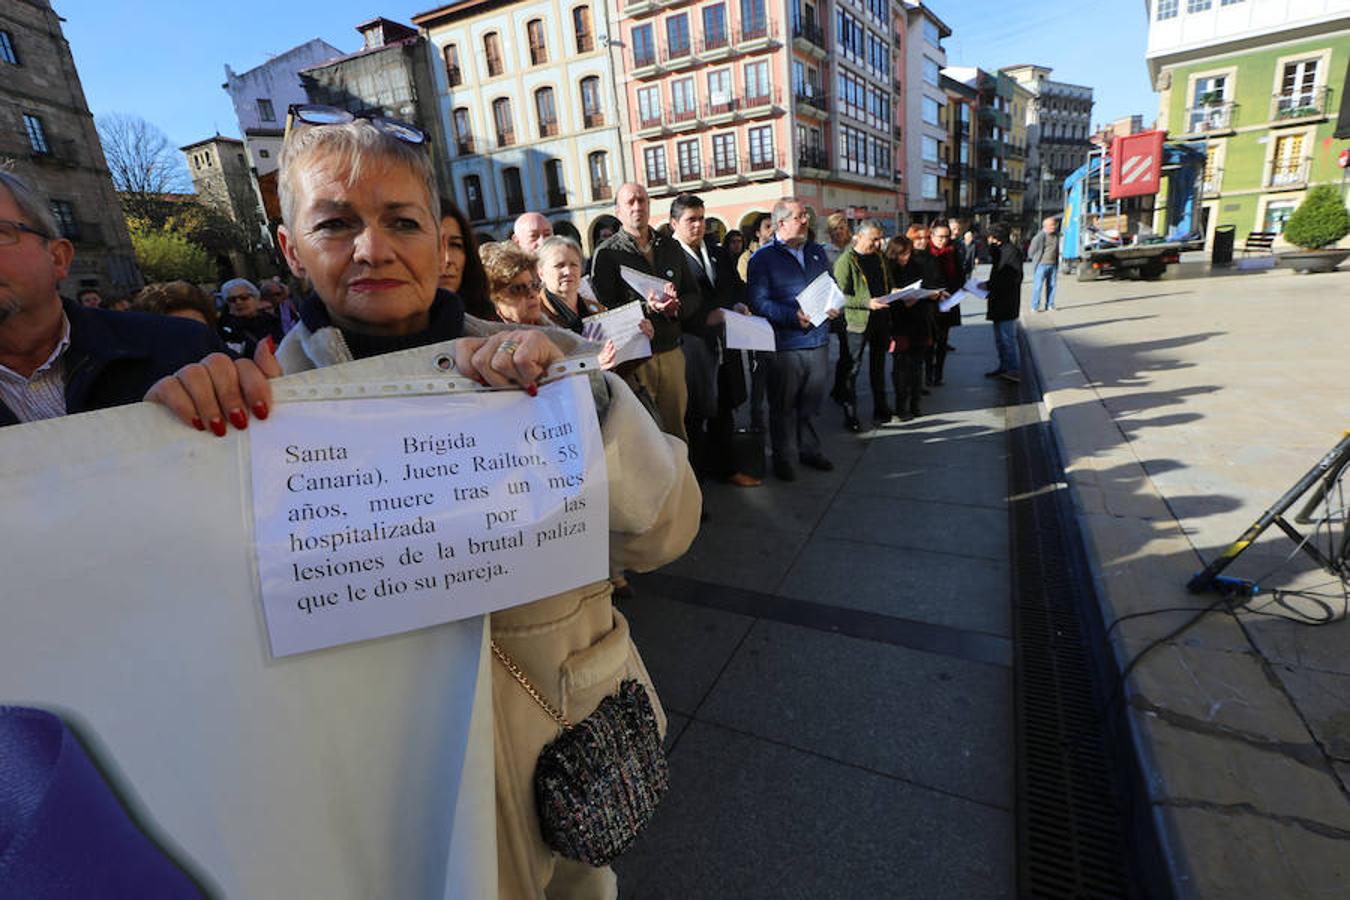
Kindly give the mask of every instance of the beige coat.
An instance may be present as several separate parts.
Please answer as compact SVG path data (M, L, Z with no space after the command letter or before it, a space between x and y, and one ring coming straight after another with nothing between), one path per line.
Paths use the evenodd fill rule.
M608 373L591 376L605 450L609 487L610 568L649 571L682 556L698 531L702 497L683 442L664 434L621 378ZM492 614L491 635L545 697L574 722L584 718L627 677L637 678L647 687L664 737L666 718L650 678L629 635L627 622L612 605L609 581L599 582ZM533 772L541 748L558 736L558 726L496 660L492 660L499 897L508 900L572 898L594 900L617 895L613 871L572 863L552 853L542 840L533 794ZM300 324L288 334L276 354L287 374L344 361L345 344L330 327L311 334ZM550 328L549 334L566 352L593 348L570 332ZM484 333L493 327L470 318L466 331ZM429 368L438 350L428 353Z

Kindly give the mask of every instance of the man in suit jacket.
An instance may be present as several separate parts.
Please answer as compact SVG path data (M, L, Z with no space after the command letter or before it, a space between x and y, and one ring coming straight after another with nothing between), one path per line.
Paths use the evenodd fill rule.
M724 348L725 309L749 315L749 309L735 300L737 276L733 264L715 242L706 236L705 205L698 196L683 192L672 201L670 216L671 229L685 257L685 265L699 287L700 314L685 323L684 355L689 402L686 420L691 460L698 475L715 477L745 488L759 485L761 480L740 471L734 452L734 409L747 399L740 352Z

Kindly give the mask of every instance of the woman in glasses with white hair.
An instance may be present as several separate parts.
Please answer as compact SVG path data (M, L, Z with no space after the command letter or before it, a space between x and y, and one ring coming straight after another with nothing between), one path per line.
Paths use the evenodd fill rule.
M466 315L457 295L437 288L444 261L440 208L431 163L420 131L407 124L356 119L338 110L293 109L282 153L279 190L284 222L278 238L292 272L312 285L313 293L299 299L301 323L286 336L274 358L263 348L254 363L216 356L160 382L149 394L189 421L225 412L236 427L246 427L245 409L267 416L267 377L450 340L458 372L495 386L532 389L548 365L563 356L559 346L584 352L597 350L568 331L486 323ZM492 639L572 722L583 720L627 678L646 686L662 734L665 718L622 615L612 605L610 583L602 577L596 582L540 599L528 598L491 616ZM681 444L663 435L625 384L615 376L595 374L592 386L607 457L622 451L625 465L609 474L610 564L645 572L682 555L697 531L701 498ZM618 893L613 871L563 858L544 842L531 784L541 748L558 737L557 725L500 664L492 667L499 897L606 898ZM527 276L538 302L533 267Z

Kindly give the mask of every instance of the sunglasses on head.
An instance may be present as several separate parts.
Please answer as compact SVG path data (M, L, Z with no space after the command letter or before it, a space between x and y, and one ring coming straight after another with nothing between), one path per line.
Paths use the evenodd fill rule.
M346 110L331 106L311 104L295 104L288 109L287 132L291 129L293 122L297 121L312 127L347 124L360 119L365 119L375 128L386 135L412 145L425 145L428 141L428 136L424 131L412 124L370 113L354 114Z

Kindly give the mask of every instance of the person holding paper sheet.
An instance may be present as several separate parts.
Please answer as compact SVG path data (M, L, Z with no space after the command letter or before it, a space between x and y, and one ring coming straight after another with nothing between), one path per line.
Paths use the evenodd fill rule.
M758 486L762 481L741 471L734 453L734 411L747 397L740 351L725 348L725 310L749 314L749 308L735 301L735 276L733 267L716 242L706 236L704 201L693 194L682 193L673 200L670 212L671 228L684 254L686 267L697 283L700 294L700 314L687 321L683 348L686 359L686 378L689 400L686 422L691 460L699 476L711 476L741 487Z
M826 321L815 327L796 299L816 278L830 271L824 248L809 239L809 217L805 205L795 197L779 199L772 210L774 237L751 257L747 278L748 304L755 314L768 319L773 324L777 349L768 362L768 390L770 413L770 433L775 475L785 481L795 480L795 461L822 471L833 470L833 463L824 455L814 422L828 387L828 325ZM829 318L835 318L840 311L832 310Z
M931 226L925 264L929 266L925 287L934 287L943 290L943 300L959 290L966 281L960 261L952 242L952 232L947 224L939 222ZM946 356L950 349L949 338L950 329L961 325L961 313L959 304L945 311L937 311L937 331L933 348L931 385L941 386L943 382Z
M301 301L302 321L273 358L260 359L262 374L278 374L277 359L291 372L324 367L399 349L412 349L459 337L469 325L450 294L436 291L443 260L433 170L422 141L410 142L406 134L421 135L412 126L397 122L401 137L363 120L339 120L295 128L289 122L281 159L280 189L285 224L279 229L280 245L294 273L313 282L317 293ZM557 708L574 721L584 720L623 679L636 678L647 690L663 731L665 717L622 615L612 606L610 582L602 580L541 599L530 598L491 616L491 636ZM623 453L624 466L609 466L610 564L645 572L681 556L697 533L701 496L681 443L661 432L622 380L610 373L590 375L607 458ZM566 860L551 851L542 838L531 782L541 748L557 737L557 725L501 666L491 660L499 897L506 898L614 898L618 892L614 871ZM453 341L455 370L496 386L527 385L562 354L550 337L572 349L585 347L567 330L488 329L489 337ZM178 395L205 378L209 392L236 393L253 375L240 365L222 369L213 361L164 383L151 395L177 411L192 398Z
M544 316L555 325L581 335L585 329L585 317L605 312L604 307L595 299L584 296L580 293L582 258L580 246L570 237L556 235L541 241L537 256L538 272L543 285L542 302ZM602 368L608 370L615 368L616 349L612 341L607 341L598 358ZM650 321L644 319L638 327L650 341L653 331Z
M696 283L684 263L684 255L674 238L662 235L650 226L650 202L646 188L630 181L619 188L616 199L616 211L622 229L597 247L592 264L592 285L598 299L610 310L634 300L641 302L654 331L651 357L638 362L631 370L620 369L635 387L644 388L654 401L664 431L687 442L685 422L687 395L684 355L680 348L685 324L700 313L700 297ZM670 283L661 295L640 296L624 279L620 268L625 266Z
M1023 258L1020 250L1010 238L1008 226L996 222L988 229L988 240L993 261L990 276L986 285L988 292L986 317L993 323L995 345L999 361L998 368L986 373L986 377L999 377L1015 383L1020 381L1017 339L1017 322L1020 312L1020 292L1023 279Z
M856 383L864 348L868 354L869 379L873 398L873 419L878 425L888 423L893 414L887 402L885 379L885 364L891 337L891 313L886 304L875 299L889 294L894 284L889 268L880 252L883 234L879 221L868 219L860 224L851 244L839 257L834 266L834 279L847 298L844 314L848 354L841 353L840 362L849 361L842 387L836 381L837 399L842 398L845 414L845 426L854 433L863 430L857 415L857 392Z
M893 362L892 379L896 399L894 408L904 422L921 415L921 395L925 392L923 388L923 364L933 340L934 326L932 313L936 305L930 300L920 300L911 305L899 301L890 305ZM886 252L887 261L892 272L892 282L898 284L911 284L923 278L923 272L913 257L913 243L906 235L898 235L890 240Z

